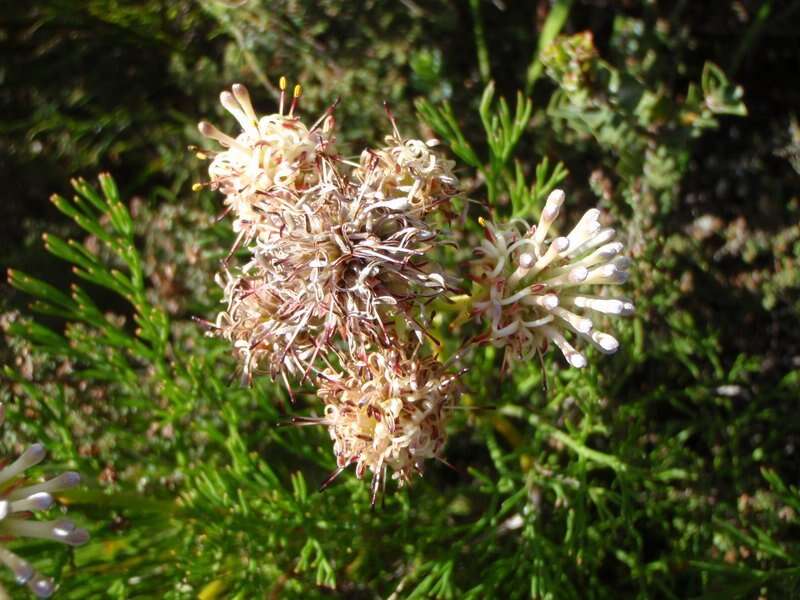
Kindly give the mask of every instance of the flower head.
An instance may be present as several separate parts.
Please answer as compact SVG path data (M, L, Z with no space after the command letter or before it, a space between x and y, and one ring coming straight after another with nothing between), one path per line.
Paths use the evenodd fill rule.
M439 268L426 257L437 244L436 234L425 222L384 202L375 201L349 182L332 178L304 192L299 200L279 203L281 210L265 215L258 226L251 247L252 259L224 283L227 308L217 319L217 325L226 337L235 343L240 354L250 359L245 364L245 371L266 367L273 377L281 370L295 375L306 370L316 356L332 351L338 338L353 356L372 343L389 344L386 326L397 318L405 319L412 328L419 326L415 315L420 304L445 290L447 284Z
M451 164L431 149L433 144L401 138L392 118L393 132L383 149L365 151L358 166L348 162L329 150L334 122L330 109L320 121L323 130L304 128L290 112L256 120L243 85L221 95L224 103L246 130L234 141L201 123L201 130L215 138L229 149L215 157L211 167L212 181L227 197L225 202L236 211L235 227L251 255L247 263L228 275L224 281L226 309L217 319L216 331L233 342L243 362L246 379L253 371L266 370L274 377L309 373L316 359L344 347L351 356L362 356L372 346L389 346L388 330L398 319L422 336L422 307L431 297L448 290L448 282L430 255L439 242L438 233L428 217L450 200L456 191ZM276 179L282 168L287 176Z
M385 138L385 145L378 149L365 149L361 154L359 166L354 172L354 176L367 189L379 199L393 199L398 203L404 201L408 210L420 215L424 215L434 210L447 201L457 192L458 181L453 174L454 162L444 158L433 149L440 143L433 139L426 141L415 139L406 139L401 136L391 113L389 114L393 129L393 134Z
M290 339L292 332L290 324L281 319L278 313L280 298L273 294L266 276L248 276L245 271L236 276L227 271L223 275L218 273L217 282L223 287L227 308L219 313L214 325L215 333L233 344L234 351L241 363L244 383L248 383L254 374L263 371L275 378L282 374L301 375L314 349L314 343L306 331L298 330L294 339Z
M235 117L243 131L235 137L225 134L206 121L199 122L198 128L203 135L216 141L226 149L221 152L204 151L200 155L213 157L209 167L210 185L226 195L226 204L235 214L234 229L242 230L259 217L259 212L252 209L255 203L268 203L270 198L306 188L317 182L315 165L319 154L328 151L333 139L328 135L329 127L307 127L293 112L301 93L300 85L295 87L292 104L286 115L283 109L286 84L285 78L281 78L281 99L279 112L258 118L253 108L247 87L235 83L230 91L223 91L220 96L221 103Z
M520 219L501 227L485 221L485 238L476 252L478 257L473 264L473 277L477 285L473 297L473 311L491 323L486 339L497 347L505 348L505 361L526 360L552 343L558 347L571 366L581 368L586 365L586 359L567 339L566 334L587 340L603 353L614 353L618 348L618 341L609 334L596 330L590 314L599 314L615 316L633 314L634 307L629 301L605 296L604 291L588 292L588 288L622 284L628 279L629 259L621 255L623 243L613 241L615 230L601 227L597 208L587 211L572 230L565 236L547 237L564 201L564 192L556 190L549 195L537 226L530 226Z
M40 444L34 444L15 461L0 470L0 541L20 537L47 539L75 546L85 543L90 538L86 530L77 527L70 519L58 519L54 521L36 521L30 519L31 513L46 510L55 503L52 494L75 486L81 481L77 472L66 472L43 483L35 484L26 484L23 473L29 468L41 462L45 456L45 448ZM0 562L13 571L18 583L27 585L36 596L44 598L49 596L54 592L53 580L37 573L30 564L0 544ZM0 425L4 418L4 410L0 404ZM0 586L0 593L4 591Z
M326 425L333 441L338 468L333 478L350 465L355 465L356 476L361 479L367 471L371 472L373 504L380 488L384 485L388 468L401 486L410 483L414 474L421 473L425 459L440 457L446 438L445 426L452 406L456 377L446 372L442 364L435 359L406 356L399 349L369 353L362 361L355 361L345 367L344 374L331 369L319 377L318 397L324 402L324 417L309 422Z

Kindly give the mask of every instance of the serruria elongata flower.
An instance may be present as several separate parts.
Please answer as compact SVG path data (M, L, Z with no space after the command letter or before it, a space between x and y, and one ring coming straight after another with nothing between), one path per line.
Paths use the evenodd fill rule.
M203 135L218 142L225 149L220 152L205 150L198 155L212 159L209 169L210 186L224 193L226 206L234 213L234 230L246 231L251 223L257 222L264 211L253 210L257 202L269 211L269 200L272 196L303 189L318 183L316 163L319 154L329 151L333 140L328 134L331 126L323 122L328 113L316 124L309 129L294 113L302 88L295 85L290 107L285 114L286 79L280 78L281 97L278 112L260 117L255 113L247 87L235 83L230 91L225 90L220 95L221 104L235 117L243 131L234 137L224 133L206 121L199 122L198 128Z
M384 146L376 149L370 148L364 150L361 155L359 165L352 175L362 183L362 188L375 195L378 200L391 200L396 203L405 202L406 210L422 216L438 208L458 192L458 181L453 172L455 165L454 161L448 160L433 149L440 144L438 140L430 139L426 141L404 138L400 133L391 111L387 107L387 113L392 125L392 134L386 137Z
M46 510L54 504L53 494L73 487L81 481L77 472L66 472L43 483L31 484L24 480L25 471L43 460L46 452L43 446L37 443L28 448L20 457L0 470L0 541L22 537L47 539L75 546L85 543L89 538L88 531L77 527L70 519L59 519L52 521L38 521L30 518L33 513ZM0 544L0 561L13 572L18 583L26 585L37 597L46 598L53 594L54 588L52 579L42 576L26 561ZM0 585L0 597L9 597L6 591ZM0 425L4 419L4 409L0 404Z
M388 345L387 326L399 317L412 329L420 329L419 307L433 296L443 293L447 287L445 277L429 255L438 243L437 234L426 222L392 204L376 200L351 182L323 175L323 182L303 192L297 200L272 199L279 210L264 216L250 245L251 260L228 279L224 286L227 309L217 318L217 327L223 336L234 342L244 362L246 376L257 370L266 370L274 377L280 372L296 375L306 371L316 357L332 351L337 339L353 356L372 344Z
M592 315L621 316L633 314L633 304L626 299L607 297L605 286L622 285L628 278L629 258L622 256L623 244L613 240L615 231L600 224L600 210L588 210L568 234L561 236L549 235L565 198L563 191L555 189L548 198L538 224L531 226L519 219L501 226L484 221L485 234L473 263L473 278L476 284L472 300L473 312L489 323L490 329L485 339L496 347L505 349L505 365L530 359L537 351L545 351L550 344L557 346L572 367L581 368L587 364L586 357L566 338L583 339L605 354L615 353L620 343L611 335L596 329Z
M224 290L227 308L219 313L213 326L213 332L229 341L241 365L243 384L249 383L253 376L260 373L266 374L275 379L281 376L288 385L287 375L298 376L304 374L317 346L324 345L325 340L312 338L310 329L293 329L291 319L285 319L278 313L281 298L272 292L272 288L264 274L250 276L246 268L235 275L228 271L217 275L217 281Z
M383 324L399 316L413 323L414 308L434 295L442 293L446 286L445 277L429 257L437 243L437 233L425 222L389 201L377 201L359 187L334 178L304 193L300 204L304 210L295 213L286 206L271 236L258 235L255 249L259 261L269 275L271 292L281 299L279 313L297 329L318 332L327 340L338 334L354 353L358 347L374 341L385 345L388 341Z
M385 485L388 471L400 486L410 484L414 476L422 473L424 461L432 458L440 460L446 437L445 427L452 409L457 378L433 357L421 358L415 355L408 356L401 350L383 350L368 354L363 360L350 362L341 373L332 369L320 374L317 395L324 403L324 417L299 420L299 424L320 424L326 426L334 443L333 448L338 467L324 485L329 483L350 465L355 465L355 474L359 479L371 472L372 503Z
M438 232L427 217L446 205L457 191L451 163L437 154L429 143L401 138L390 114L393 132L383 149L365 151L360 164L346 162L332 151L334 120L330 109L312 128L299 130L294 112L298 91L288 112L257 120L244 87L234 84L232 92L224 92L220 100L239 121L245 131L234 140L201 123L201 130L229 148L215 157L210 170L213 186L222 191L236 215L234 227L251 256L244 266L230 269L224 284L227 309L217 317L215 331L233 342L243 363L245 379L260 371L285 378L309 373L316 359L344 347L351 356L361 356L372 346L387 346L390 342L386 332L398 319L422 336L422 307L430 298L449 289L447 280L430 255L440 242ZM275 171L286 168L290 174L277 181Z

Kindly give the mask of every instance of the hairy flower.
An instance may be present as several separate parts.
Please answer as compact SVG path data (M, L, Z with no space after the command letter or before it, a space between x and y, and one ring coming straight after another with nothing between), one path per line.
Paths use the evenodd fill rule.
M548 234L564 200L564 192L555 189L549 196L538 224L533 227L518 219L503 227L485 222L485 238L476 252L478 257L473 264L473 277L477 285L473 297L473 311L491 324L486 340L495 346L505 348L505 360L508 365L516 360L528 360L535 352L545 350L551 342L560 349L571 366L581 368L586 365L586 359L567 339L566 334L587 340L603 353L614 353L618 348L618 342L613 336L595 329L593 321L587 314L628 315L633 314L634 306L626 300L606 297L604 291L585 291L591 287L622 284L628 279L629 259L621 255L623 243L612 241L616 231L600 226L598 209L588 210L569 234L548 239Z
M296 205L286 202L280 211L264 216L251 250L252 258L226 286L227 310L216 320L225 336L236 342L240 352L254 358L248 365L257 367L266 360L273 376L283 368L296 375L301 363L332 350L337 335L352 355L372 343L389 344L385 325L400 317L412 328L420 327L415 315L420 305L430 297L442 293L447 286L444 277L426 256L436 245L436 234L422 221L385 203L371 201L354 186L339 183L322 190L320 185L306 191Z
M30 519L31 513L46 510L55 502L51 494L76 486L81 479L76 472L66 472L43 483L26 485L23 474L26 470L42 461L45 456L45 448L40 444L34 444L15 461L0 470L0 540L24 537L53 540L75 546L85 543L89 537L87 531L77 527L71 520L37 521ZM54 591L53 580L37 573L30 564L0 544L0 561L13 572L18 583L27 585L37 597L49 597ZM4 418L4 409L0 404L0 424ZM0 585L0 596L7 593Z
M227 197L226 202L237 211L236 229L251 255L245 266L231 270L224 283L227 308L216 320L216 332L232 341L243 363L245 378L262 369L274 377L309 373L316 359L345 348L351 356L361 356L371 347L391 344L386 331L399 320L422 336L423 306L432 297L448 289L448 282L430 255L439 242L438 232L427 217L447 203L457 191L451 165L430 148L434 144L401 138L392 117L393 132L383 149L365 151L358 166L345 161L329 149L334 120L330 111L319 121L325 123L320 134L313 126L302 139L290 135L285 143L263 136L261 121L256 124L244 87L234 85L232 93L223 93L223 102L247 130L236 144L248 145L252 169L242 176L243 158L227 176L218 175L235 161L224 154L242 158L244 150L227 138L216 136L230 150L217 156L212 164L212 180ZM262 161L264 154L281 157L277 168L290 167L293 175L277 183ZM283 128L296 121L292 109L284 119Z
M227 308L218 314L214 327L217 334L231 342L241 363L244 382L248 382L254 374L263 371L274 378L288 374L299 375L304 373L314 354L315 347L323 345L325 340L314 340L307 329L293 329L291 319L285 319L279 314L280 300L264 276L249 276L244 270L238 277L226 271L225 278L218 274L217 281L225 289L224 297L227 302Z
M220 190L226 197L226 204L235 214L234 230L245 231L251 223L258 220L260 213L252 209L255 203L268 204L270 197L306 188L318 182L316 164L318 153L324 152L333 141L326 134L327 128L307 127L293 113L302 89L299 85L295 87L292 103L288 113L284 115L285 78L280 78L281 96L279 112L258 118L254 110L247 87L235 83L230 91L223 91L220 96L221 103L236 118L243 131L235 138L223 133L208 122L200 122L198 128L203 135L220 143L226 149L221 152L204 151L200 155L213 157L209 169L211 188Z
M392 476L401 485L410 484L413 475L421 473L424 461L430 458L439 459L446 439L445 427L452 405L456 377L446 372L442 364L432 357L405 356L399 349L369 353L362 361L354 361L346 366L344 374L330 368L319 376L318 396L324 403L324 418L306 420L305 424L322 424L327 426L334 445L338 468L326 483L331 481L348 466L355 465L356 475L360 480L368 470L372 475L372 496L373 504L380 488L384 487L388 468L393 471Z
M362 182L362 186L373 193L380 199L393 199L396 203L404 202L408 209L416 214L424 215L436 209L440 204L448 201L457 191L458 182L453 174L454 162L445 159L433 149L439 144L438 140L403 139L390 112L390 118L393 128L393 134L385 138L386 145L378 149L365 149L361 154L359 166L354 172L354 177Z

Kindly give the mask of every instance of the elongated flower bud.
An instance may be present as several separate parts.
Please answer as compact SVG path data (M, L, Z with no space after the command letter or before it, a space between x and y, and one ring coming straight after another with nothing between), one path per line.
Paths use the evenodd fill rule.
M67 472L42 483L22 486L25 470L41 462L45 455L45 448L40 444L34 444L15 461L0 470L0 484L5 491L0 492L0 539L4 540L19 537L37 538L61 542L73 546L81 545L88 541L89 535L87 531L78 527L70 520L41 521L30 519L30 513L47 510L54 502L53 494L75 486L80 482L79 474L72 472ZM42 598L50 597L54 590L53 581L36 573L31 565L0 544L0 562L13 572L18 583L27 585L36 596ZM0 404L0 425L4 417L3 406ZM6 591L0 585L0 596Z

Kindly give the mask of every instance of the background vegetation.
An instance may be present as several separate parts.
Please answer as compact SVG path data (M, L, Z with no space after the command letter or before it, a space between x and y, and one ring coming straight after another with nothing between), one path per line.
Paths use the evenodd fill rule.
M800 598L800 493L798 487L800 348L800 130L795 112L800 104L800 4L774 1L703 2L410 0L398 1L46 0L0 5L0 183L0 262L12 268L0 298L4 335L0 400L7 404L4 457L38 438L51 450L45 473L70 466L84 474L85 486L66 498L73 516L92 531L93 542L76 550L23 540L12 545L60 583L59 598L375 598ZM303 83L302 115L314 118L339 95L339 140L354 152L388 132L381 102L388 99L405 134L436 134L458 159L467 196L480 202L468 209L462 235L464 251L443 257L454 267L468 255L476 215L536 217L544 194L560 180L572 215L596 204L612 214L636 267L628 288L638 315L618 327L623 347L614 357L593 356L588 369L577 373L552 354L546 361L548 392L538 362L500 376L500 356L490 349L473 353L446 454L453 469L434 463L410 490L390 491L371 512L368 487L348 472L322 494L314 491L335 465L324 429L281 427L289 415L312 412L307 393L290 406L284 390L262 379L242 389L226 343L204 337L191 316L211 317L221 298L211 276L232 241L227 222L216 223L220 198L190 190L205 168L185 147L201 142L194 124L203 117L230 125L217 101L219 91L236 81L249 85L259 111L271 111L281 74ZM453 348L457 343L444 315L438 333Z

